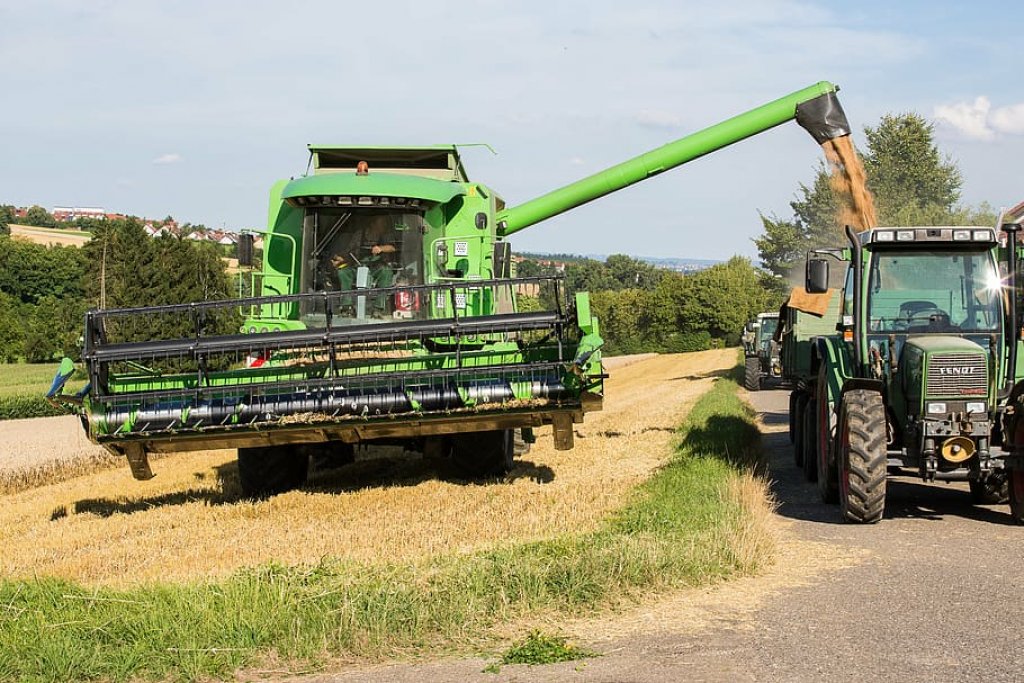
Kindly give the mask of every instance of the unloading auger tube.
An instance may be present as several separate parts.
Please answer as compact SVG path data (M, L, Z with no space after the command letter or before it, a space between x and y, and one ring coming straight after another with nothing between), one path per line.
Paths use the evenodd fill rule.
M820 144L828 140L850 134L849 124L837 97L838 86L824 81L808 87L611 167L498 214L498 235L508 236L544 220L641 181L794 119Z

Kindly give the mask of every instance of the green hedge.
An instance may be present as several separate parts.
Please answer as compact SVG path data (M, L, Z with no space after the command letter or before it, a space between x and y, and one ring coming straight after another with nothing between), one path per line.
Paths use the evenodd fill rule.
M41 396L17 395L15 396L0 396L0 420L18 419L55 416L67 414L64 410L52 406Z

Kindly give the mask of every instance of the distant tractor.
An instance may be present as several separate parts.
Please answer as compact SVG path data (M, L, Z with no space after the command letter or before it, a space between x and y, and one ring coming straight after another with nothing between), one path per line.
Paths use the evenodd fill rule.
M778 378L781 374L779 347L774 337L779 321L779 313L760 313L745 326L743 338L745 361L744 387L750 391L756 391L762 388L768 378Z
M994 503L1006 500L1005 454L994 447L999 440L998 417L1015 373L1017 323L1007 321L1000 256L1003 252L991 227L879 227L858 234L847 227L849 246L834 255L849 264L835 334L817 336L808 351L808 375L815 380L797 390L796 442L810 446L803 449L804 469L810 479L817 479L823 500L839 503L843 519L857 523L876 523L884 514L888 473L912 471L924 480L966 479L976 503ZM827 293L829 260L814 257L807 262L807 293ZM1012 282L1017 260L1011 257L1006 267ZM1011 230L1007 252L1014 254L1017 247Z

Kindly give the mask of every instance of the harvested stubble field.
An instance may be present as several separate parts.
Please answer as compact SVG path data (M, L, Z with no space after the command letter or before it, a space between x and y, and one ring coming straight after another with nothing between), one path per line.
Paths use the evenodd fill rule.
M573 451L555 452L546 429L504 482L471 485L452 478L445 465L416 456L380 453L330 473L315 474L306 489L255 502L240 500L234 451L209 451L169 456L153 463L158 477L148 482L135 482L125 466L85 474L73 463L98 457L82 436L62 428L77 425L61 418L0 424L0 438L17 452L18 469L9 455L1 460L0 487L22 472L22 490L0 496L0 577L58 576L89 585L125 587L141 582L210 579L228 576L240 568L274 562L288 565L315 564L325 556L360 562L415 560L433 555L467 552L594 529L623 503L633 487L671 457L673 433L694 400L735 363L735 350L718 351L611 361L605 408L577 427L576 447ZM60 465L38 480L53 482L25 489L24 471L53 460L70 464L63 480Z

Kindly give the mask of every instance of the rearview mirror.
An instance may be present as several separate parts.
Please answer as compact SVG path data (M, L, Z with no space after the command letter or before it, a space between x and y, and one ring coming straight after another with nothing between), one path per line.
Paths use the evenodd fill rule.
M829 274L829 266L827 261L823 259L809 259L806 264L806 277L805 288L808 293L817 294L828 292Z
M238 265L249 267L253 265L254 261L254 236L250 233L243 233L239 235L237 247Z

